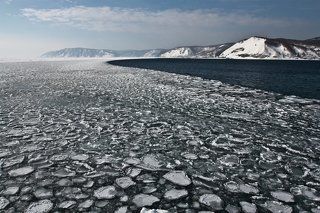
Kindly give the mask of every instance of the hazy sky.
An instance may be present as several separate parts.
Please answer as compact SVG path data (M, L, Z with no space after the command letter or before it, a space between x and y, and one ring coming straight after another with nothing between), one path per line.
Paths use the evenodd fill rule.
M320 0L0 0L0 58L31 58L36 57L47 51L68 47L82 47L116 49L134 49L167 48L184 45L202 45L215 44L237 40L253 35L276 37L285 37L303 39L320 36Z

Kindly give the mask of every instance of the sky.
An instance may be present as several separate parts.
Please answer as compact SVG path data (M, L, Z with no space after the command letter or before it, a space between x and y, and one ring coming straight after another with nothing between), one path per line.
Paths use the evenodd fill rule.
M297 39L306 39L320 36L320 0L0 0L0 58L35 58L48 51L64 48L79 47L122 50L127 49L140 49L169 48L188 45L209 45L235 41L251 36L283 37Z

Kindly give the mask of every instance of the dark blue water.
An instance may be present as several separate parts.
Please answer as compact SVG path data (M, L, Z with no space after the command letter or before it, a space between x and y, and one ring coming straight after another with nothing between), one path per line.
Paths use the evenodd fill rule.
M132 59L128 60L120 60L108 62L111 64L128 67L142 68L195 76L201 77L207 79L219 80L226 83L260 89L279 93L287 95L293 95L308 98L320 99L320 61L304 61L270 60L230 60L186 59Z

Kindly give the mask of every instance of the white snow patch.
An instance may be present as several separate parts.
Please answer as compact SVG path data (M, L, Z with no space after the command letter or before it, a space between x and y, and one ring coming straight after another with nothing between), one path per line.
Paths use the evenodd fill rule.
M246 58L251 57L255 55L264 55L266 51L266 44L265 46L266 39L262 38L254 37L252 37L248 39L237 43L232 46L223 52L220 56L220 57L229 58ZM249 55L245 57L244 55Z
M160 57L168 58L185 57L189 57L193 55L193 53L191 49L187 47L180 47L182 48L178 48L171 50L169 50L169 51L162 54L161 55Z

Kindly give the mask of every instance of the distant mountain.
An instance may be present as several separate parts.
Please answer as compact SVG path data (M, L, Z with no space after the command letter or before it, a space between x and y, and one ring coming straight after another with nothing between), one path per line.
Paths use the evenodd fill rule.
M320 37L316 37L311 39L305 40L308 41L320 41Z
M184 46L171 49L132 50L126 50L122 51L101 49L73 48L68 48L56 51L48 52L42 55L43 58L76 58L80 57L87 58L101 58L124 57L151 57L174 58L219 58L242 59L320 59L320 37L304 40L296 40L280 38L251 37L235 43L229 43L217 45L205 46Z
M121 51L115 50L97 49L79 48L67 48L59 50L56 51L52 51L45 53L40 57L45 58L103 58L122 57L158 57L164 50L159 49L145 50L119 50Z
M179 47L171 49L168 49L158 56L160 57L169 58L182 57L201 58L218 58L221 53L232 45L232 43L230 44L215 45L209 46L197 46L183 47Z
M87 58L94 57L113 57L115 56L113 52L108 50L91 49L83 48L65 48L65 49L54 51L48 52L42 55L41 57L46 58L66 58L70 57L74 58L83 57Z

